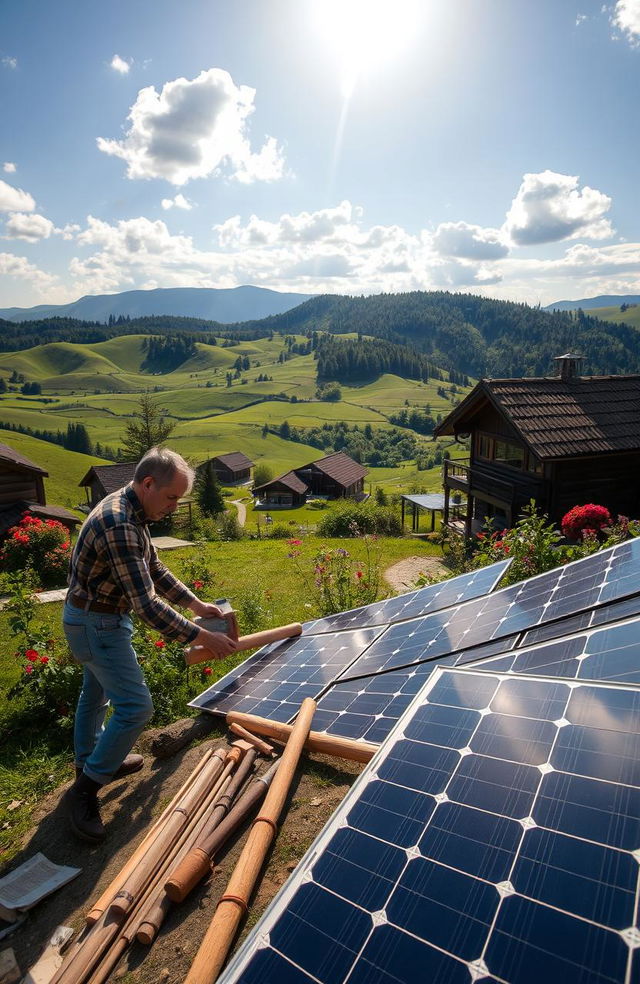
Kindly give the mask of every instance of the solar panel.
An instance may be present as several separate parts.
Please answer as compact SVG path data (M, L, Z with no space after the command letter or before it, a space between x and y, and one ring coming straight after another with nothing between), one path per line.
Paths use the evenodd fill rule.
M567 984L631 984L640 950L637 907L640 849L640 691L634 688L561 679L539 679L439 668L415 699L220 979L220 984L256 984L276 980L281 984L397 984L433 981L442 984L480 980L524 984L545 981Z
M261 649L190 702L189 706L213 713L225 714L231 710L255 713L284 723L296 714L304 697L315 697L358 655L380 634L380 629L367 628L315 636L299 636Z
M319 619L305 624L304 629L305 634L314 634L375 625L381 625L404 620L449 607L474 598L483 596L493 591L512 561L505 560L399 596Z
M296 713L303 696L316 697L354 661L386 627L392 614L399 619L407 618L409 612L417 613L442 607L493 589L510 564L507 560L389 600L304 624L302 637L263 647L193 700L188 705L207 712L225 714L231 710L253 713L279 721L287 721ZM387 622L380 624L383 614Z
M623 598L633 592L640 592L640 539L635 539L473 601L400 624L390 626L364 654L354 661L343 675L343 679L365 676L417 663L530 629L539 624L577 614Z

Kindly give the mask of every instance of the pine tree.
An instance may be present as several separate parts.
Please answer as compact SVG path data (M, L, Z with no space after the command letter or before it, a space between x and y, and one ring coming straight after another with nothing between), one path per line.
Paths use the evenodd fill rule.
M209 517L215 517L225 512L225 503L213 463L210 459L199 468L194 488L194 494L203 515Z
M174 429L175 423L166 420L162 415L158 406L147 393L140 397L135 418L126 425L121 451L121 461L137 461L148 451L153 447L163 444Z

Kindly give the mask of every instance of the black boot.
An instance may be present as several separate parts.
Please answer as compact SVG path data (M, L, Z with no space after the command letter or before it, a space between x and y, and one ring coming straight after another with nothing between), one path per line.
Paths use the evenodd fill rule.
M97 794L102 785L82 773L71 788L67 792L64 797L72 830L77 837L91 843L98 843L104 839L105 829L100 816Z
M133 753L126 756L122 763L110 781L114 781L140 771L144 764L143 756ZM82 767L76 766L76 778L79 778L83 773Z

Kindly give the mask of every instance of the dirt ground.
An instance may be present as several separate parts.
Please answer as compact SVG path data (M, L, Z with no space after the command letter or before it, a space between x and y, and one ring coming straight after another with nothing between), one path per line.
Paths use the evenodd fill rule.
M109 786L101 797L103 818L109 832L105 843L93 847L75 839L70 832L59 801L67 786L62 787L44 801L34 818L34 825L12 867L41 851L52 861L82 868L80 876L34 908L23 925L0 943L0 949L12 947L23 973L35 961L58 924L80 929L84 916L133 852L148 828L188 776L207 747L227 747L222 730L211 739L160 762L147 754L142 772ZM237 943L243 938L292 871L303 854L340 803L363 766L354 763L319 755L302 757L281 821L279 832ZM146 984L170 984L183 981L213 915L217 901L239 856L249 828L247 824L239 835L223 848L216 872L181 904L173 907L155 942L149 948L136 943L124 956L111 978Z
M447 569L441 559L430 556L413 556L404 559L387 569L384 573L385 580L397 591L410 591L413 587L418 576L421 572L430 575L439 574Z

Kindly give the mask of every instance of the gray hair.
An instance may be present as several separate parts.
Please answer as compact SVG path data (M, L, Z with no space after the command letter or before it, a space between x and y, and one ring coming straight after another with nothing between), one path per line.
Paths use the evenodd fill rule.
M188 480L187 492L191 491L195 476L195 472L181 455L167 448L153 447L142 457L136 466L134 473L134 481L139 484L147 477L153 477L160 488L171 483L176 473L183 473Z

